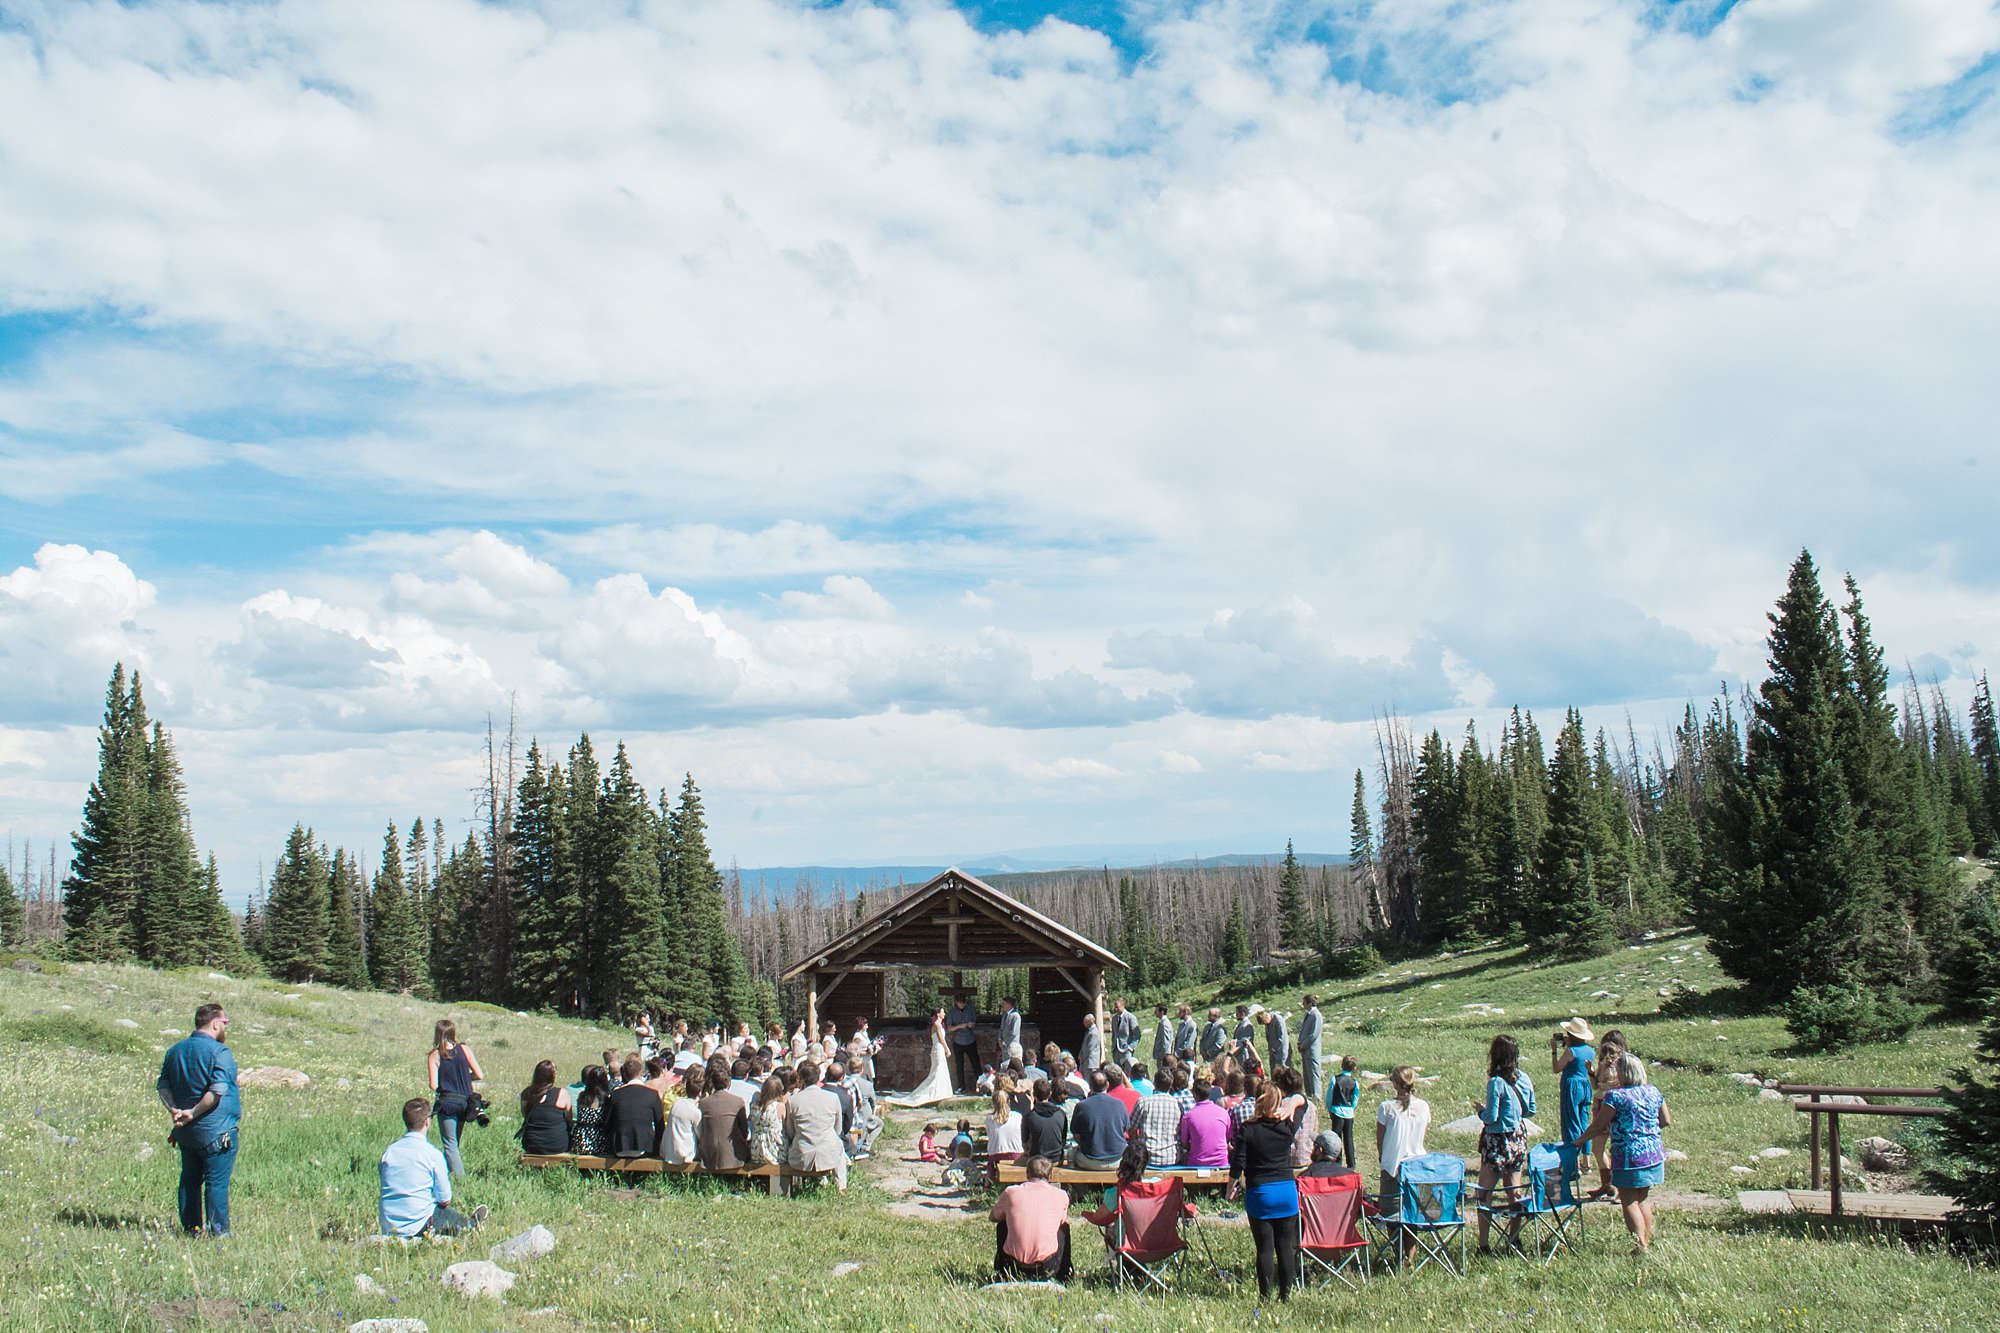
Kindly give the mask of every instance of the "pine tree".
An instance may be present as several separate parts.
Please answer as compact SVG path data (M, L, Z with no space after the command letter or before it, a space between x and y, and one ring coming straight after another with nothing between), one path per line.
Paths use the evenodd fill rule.
M1974 1067L1954 1069L1951 1080L1958 1086L1947 1089L1944 1098L1950 1112L1938 1122L1938 1139L1946 1154L1944 1164L1927 1172L1929 1183L1940 1192L1958 1201L1962 1217L1990 1228L2000 1223L2000 1016L1990 1016L1979 1040Z
M1982 888L1966 895L1955 938L1940 957L1940 993L1944 1014L1969 1018L2000 1008L2000 904L1991 893Z
M486 922L479 906L485 884L486 860L474 836L469 831L463 844L455 848L438 871L433 887L438 919L431 953L433 992L442 999L470 999L493 994L499 979L490 977L482 950Z
M558 889L559 913L575 944L564 989L575 996L573 1012L590 1016L610 1012L613 1004L604 991L606 974L598 962L607 955L612 931L622 926L609 912L607 881L610 866L605 850L613 844L600 833L601 773L589 735L583 733L568 753L568 780L564 790L563 837L555 855L561 877Z
M561 894L569 876L559 860L559 848L564 842L563 774L558 764L545 767L538 745L531 743L525 772L517 792L516 812L511 834L514 854L515 934L512 976L516 986L515 1003L523 1007L549 1007L576 1012L573 984L581 942L581 924L572 905L566 906Z
M203 891L202 868L193 842L180 768L169 736L161 725L155 722L144 750L145 781L138 809L137 913L135 944L140 960L173 967L192 962L200 940L198 912Z
M1465 935L1468 919L1463 871L1458 859L1459 845L1460 794L1454 756L1435 729L1425 739L1418 755L1413 782L1413 827L1418 866L1418 900L1423 939L1434 946Z
M423 964L419 922L406 887L406 863L402 842L395 824L391 821L385 834L382 859L372 886L367 947L367 967L373 986L389 992L414 993L428 984Z
M422 816L411 820L405 843L404 887L408 897L412 932L418 953L418 964L423 977L420 988L428 986L432 937L435 924L435 910L432 898L432 867L430 855L431 839Z
M229 909L223 899L219 871L215 857L212 853L207 859L199 882L197 905L190 914L191 930L199 941L192 962L238 975L254 970L252 951L244 936L240 935ZM245 931L250 927L250 915L246 913Z
M86 796L81 825L73 837L71 871L63 886L65 946L70 956L84 960L122 962L136 957L140 883L139 829L145 793L145 720L142 694L136 673L128 689L123 663L116 665L107 692L104 720L99 730L99 772Z
M723 897L723 885L707 843L705 814L701 794L690 773L685 775L677 804L666 820L666 849L674 883L668 897L689 924L689 944L694 958L706 960L710 1010L732 1023L749 1020L755 1012L755 995L740 944L729 928Z
M621 742L604 781L598 829L602 857L610 868L605 880L604 910L610 926L602 970L604 1012L621 1017L644 1009L697 1021L714 1015L713 994L704 970L668 956L658 845L659 830Z
M328 888L329 868L309 829L295 824L272 878L264 926L264 960L272 975L287 982L308 982L326 977L328 957Z
M1288 839L1279 880L1276 905L1280 947L1289 950L1307 947L1312 940L1312 924L1307 914L1304 875L1295 854L1293 841Z
M260 893L252 897L246 907L242 931L243 946L252 960L261 960L264 946L263 913Z
M1386 931L1388 923L1383 903L1373 835L1371 828L1363 770L1356 768L1353 797L1350 814L1350 843L1348 863L1350 872L1361 886L1365 905L1367 929L1372 933Z
M1221 966L1225 975L1234 976L1247 970L1250 960L1251 950L1246 922L1240 898L1233 900L1222 934L1220 953Z
M1580 714L1570 709L1549 767L1548 821L1537 860L1536 875L1523 913L1531 935L1556 940L1566 952L1575 955L1601 950L1611 942L1612 920L1599 896L1595 865L1589 762Z
M1971 710L1971 748L1978 773L1985 842L1977 848L1983 855L1993 856L2000 841L2000 727L1987 675L1982 673L1974 692Z
M0 863L0 949L20 950L26 943L24 910L23 904L4 863Z
M327 935L325 979L329 984L355 990L367 989L370 983L363 953L360 924L362 881L358 865L344 849L337 849L328 873Z

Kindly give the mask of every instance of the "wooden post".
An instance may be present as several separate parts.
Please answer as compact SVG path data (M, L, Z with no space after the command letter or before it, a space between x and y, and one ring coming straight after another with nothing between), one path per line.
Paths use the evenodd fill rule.
M1810 1140L1811 1149L1810 1188L1816 1192L1821 1186L1821 1144L1822 1128L1819 1114L1808 1112L1811 1123ZM1819 1095L1815 1093L1809 1097L1809 1103L1816 1106L1819 1102Z
M808 996L806 1018L807 1038L809 1045L818 1039L818 1020L817 1013L820 977L819 972L815 969L807 974L808 986Z
M1101 967L1092 967L1089 973L1095 1026L1099 1037L1101 1057L1108 1060L1110 1053L1109 1037L1105 1030L1103 982L1103 972Z
M1843 1206L1841 1142L1839 1128L1839 1113L1830 1111L1827 1116L1832 1179L1831 1190L1831 1211L1834 1218L1842 1217Z

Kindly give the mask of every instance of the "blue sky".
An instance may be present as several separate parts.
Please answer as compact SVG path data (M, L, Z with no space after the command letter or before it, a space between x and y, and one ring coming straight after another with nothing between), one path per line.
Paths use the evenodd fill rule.
M655 785L691 769L707 789L718 849L749 864L921 860L1050 845L1343 846L1352 769L1372 763L1374 718L1391 708L1456 733L1517 703L1649 732L1761 662L1762 617L1800 546L1861 577L1888 651L1959 698L2000 653L1991 317L1998 296L2000 15L1984 0L1642 5L1154 0L1133 6L746 1L725 7L16 4L0 33L0 755L0 839L66 837L92 769L91 729L112 661L139 663L188 760L199 837L240 893L295 819L366 850L389 817L468 820L481 727L511 706L543 742L626 737Z

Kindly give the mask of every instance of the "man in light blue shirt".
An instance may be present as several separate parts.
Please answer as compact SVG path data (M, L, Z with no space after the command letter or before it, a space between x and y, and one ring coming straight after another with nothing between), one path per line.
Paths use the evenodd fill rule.
M230 1228L229 1212L230 1184L237 1153L241 1104L234 1058L224 1042L229 1021L221 1004L210 1002L197 1007L193 1033L166 1051L155 1089L172 1120L170 1140L180 1151L182 1160L177 1200L182 1229L190 1234L228 1235Z
M389 1147L380 1160L379 1224L383 1235L411 1238L430 1232L450 1236L470 1230L484 1220L488 1211L484 1204L468 1215L448 1207L452 1197L450 1177L443 1153L428 1141L426 1134L430 1118L429 1101L415 1097L404 1104L403 1117L408 1132Z

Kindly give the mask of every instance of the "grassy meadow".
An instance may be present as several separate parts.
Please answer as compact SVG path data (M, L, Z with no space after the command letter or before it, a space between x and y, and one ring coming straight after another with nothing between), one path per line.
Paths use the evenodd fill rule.
M845 1200L828 1191L792 1200L658 1179L635 1189L513 1166L513 1097L537 1059L552 1057L567 1074L626 1033L474 1005L441 1007L395 997L123 968L51 965L45 973L0 966L0 1178L0 1328L134 1329L220 1327L336 1330L364 1317L422 1318L432 1330L532 1329L1025 1328L1211 1329L1245 1325L1585 1329L1967 1329L1999 1327L1993 1272L1851 1227L1835 1233L1797 1219L1748 1219L1727 1204L1662 1213L1654 1256L1630 1259L1613 1210L1590 1210L1591 1252L1541 1271L1515 1260L1475 1260L1471 1279L1377 1280L1366 1293L1309 1293L1255 1315L1248 1232L1221 1226L1209 1234L1234 1283L1209 1277L1168 1299L1115 1294L1102 1283L1095 1236L1077 1224L1081 1279L1063 1295L980 1291L992 1246L984 1221L901 1217L863 1169ZM1803 1184L1805 1118L1729 1080L1728 1073L1857 1083L1933 1083L1968 1053L1969 1029L1924 1027L1908 1043L1821 1060L1793 1056L1777 1019L1736 1014L1699 936L1680 934L1585 962L1533 967L1522 951L1495 948L1397 966L1362 980L1322 985L1331 1051L1352 1052L1371 1070L1405 1060L1441 1077L1422 1089L1441 1125L1481 1089L1485 1040L1505 1029L1538 1056L1554 1023L1574 1012L1626 1031L1655 1068L1678 1119L1668 1142L1691 1157L1670 1170L1669 1190L1731 1198L1738 1187ZM467 1128L464 1203L488 1203L495 1215L476 1238L406 1247L372 1243L378 1153L400 1131L399 1104L422 1090L422 1059L433 1018L449 1012L484 1063L498 1114L490 1129ZM206 997L226 1002L240 1067L283 1065L308 1072L309 1088L248 1088L229 1240L186 1241L174 1226L175 1155L152 1088L160 1055ZM537 1222L557 1234L556 1252L527 1264L504 1305L468 1303L438 1286L443 1268ZM1795 1150L1741 1178L1729 1171L1771 1145ZM912 1130L900 1123L878 1145L884 1157L908 1150ZM1431 1146L1470 1152L1474 1144L1433 1131ZM1297 1009L1297 992L1261 996L1272 1007ZM386 1293L361 1295L358 1274L371 1275Z

